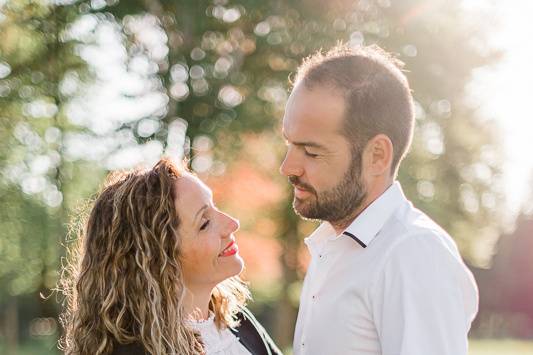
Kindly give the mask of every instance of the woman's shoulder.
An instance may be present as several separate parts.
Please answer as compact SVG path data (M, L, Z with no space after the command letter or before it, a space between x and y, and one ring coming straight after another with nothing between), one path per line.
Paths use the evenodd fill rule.
M282 353L264 328L249 309L243 306L237 314L237 318L240 322L239 326L237 326L234 332L241 340L241 341L249 350L253 349L252 354L282 355ZM263 348L265 352L261 351Z
M235 329L231 329L234 334L239 337L240 341L252 354L277 355L282 355L282 353L264 328L249 309L242 307L237 314L237 319L241 322ZM115 343L113 350L112 355L149 355L141 344L137 343L123 344Z
M113 351L110 355L148 355L148 353L144 350L143 346L137 343L124 344L120 344L116 343L114 346Z

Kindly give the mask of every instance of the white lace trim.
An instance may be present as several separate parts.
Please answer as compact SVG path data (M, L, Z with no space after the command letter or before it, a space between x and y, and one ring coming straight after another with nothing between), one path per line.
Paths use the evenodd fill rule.
M250 355L250 352L239 342L239 338L237 337L227 328L220 330L216 327L214 320L214 313L211 312L208 318L204 320L188 320L187 324L199 332L204 343L207 355Z

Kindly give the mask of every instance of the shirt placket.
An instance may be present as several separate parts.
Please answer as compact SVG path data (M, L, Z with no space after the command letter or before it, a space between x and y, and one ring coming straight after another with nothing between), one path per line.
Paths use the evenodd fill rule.
M306 341L309 335L309 327L316 322L312 318L315 309L319 298L319 291L322 287L327 279L327 275L330 267L329 262L330 258L328 255L330 251L331 243L325 242L313 256L313 270L312 277L310 280L305 302L307 306L303 326L302 334L299 345L301 350L301 354L306 354L308 348Z

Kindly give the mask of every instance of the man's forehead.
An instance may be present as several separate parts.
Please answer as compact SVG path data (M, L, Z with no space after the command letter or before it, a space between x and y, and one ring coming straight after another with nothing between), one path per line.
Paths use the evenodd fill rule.
M311 90L309 90L299 84L293 91L287 103L285 114L283 118L283 131L284 137L288 140L299 140L303 139L320 141L324 135L341 133L344 117L344 98L336 93L332 93L318 87Z

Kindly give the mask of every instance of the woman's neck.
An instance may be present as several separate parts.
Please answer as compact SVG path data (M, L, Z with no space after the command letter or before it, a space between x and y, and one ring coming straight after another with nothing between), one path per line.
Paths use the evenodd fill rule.
M188 316L188 318L196 320L204 320L209 318L209 303L211 298L212 288L188 288L186 292L184 304L184 308L185 312Z

